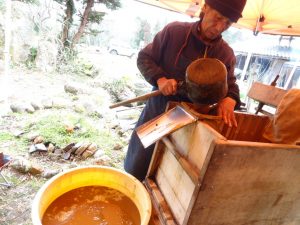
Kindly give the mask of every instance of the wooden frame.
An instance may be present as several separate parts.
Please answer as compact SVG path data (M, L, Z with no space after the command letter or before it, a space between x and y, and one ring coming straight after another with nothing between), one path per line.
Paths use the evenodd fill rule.
M263 142L262 134L269 117L241 113L237 113L238 128L230 128L223 124L218 124L218 131L214 129L204 121L197 121L178 130L157 142L145 182L147 188L151 196L156 216L156 224L193 225L224 224L261 224L265 225L278 224L300 224L300 185L300 147L292 145L282 145Z

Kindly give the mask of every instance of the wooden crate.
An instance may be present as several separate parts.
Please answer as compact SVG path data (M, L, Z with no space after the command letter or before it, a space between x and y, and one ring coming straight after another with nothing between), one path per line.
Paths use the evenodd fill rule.
M203 121L197 121L180 129L158 141L156 145L145 183L152 199L155 217L150 224L203 225L259 225L300 224L300 147L291 145L263 143L262 133L269 118L265 116L251 115L237 112L238 128L230 128L223 124L218 126L218 131Z

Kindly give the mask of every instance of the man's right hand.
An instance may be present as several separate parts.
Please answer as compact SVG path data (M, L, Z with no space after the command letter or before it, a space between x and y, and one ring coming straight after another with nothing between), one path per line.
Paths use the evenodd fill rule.
M157 80L157 84L159 89L162 93L162 94L166 96L169 95L175 95L177 91L177 81L174 79L167 79L166 77L162 77Z

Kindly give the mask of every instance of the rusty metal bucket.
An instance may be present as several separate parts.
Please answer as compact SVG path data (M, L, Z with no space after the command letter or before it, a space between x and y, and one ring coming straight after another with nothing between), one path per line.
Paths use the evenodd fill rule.
M202 58L194 61L187 67L186 74L186 82L187 94L191 101L195 103L202 104L212 104L216 103L220 100L226 96L228 90L227 81L227 71L226 67L220 60L213 58Z

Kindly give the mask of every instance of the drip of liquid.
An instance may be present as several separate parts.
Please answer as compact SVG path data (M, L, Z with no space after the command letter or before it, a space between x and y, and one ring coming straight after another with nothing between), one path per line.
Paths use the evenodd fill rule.
M140 216L136 205L124 194L117 190L101 186L87 186L85 187L81 187L70 191L57 198L47 209L44 214L42 220L43 225L140 225Z

